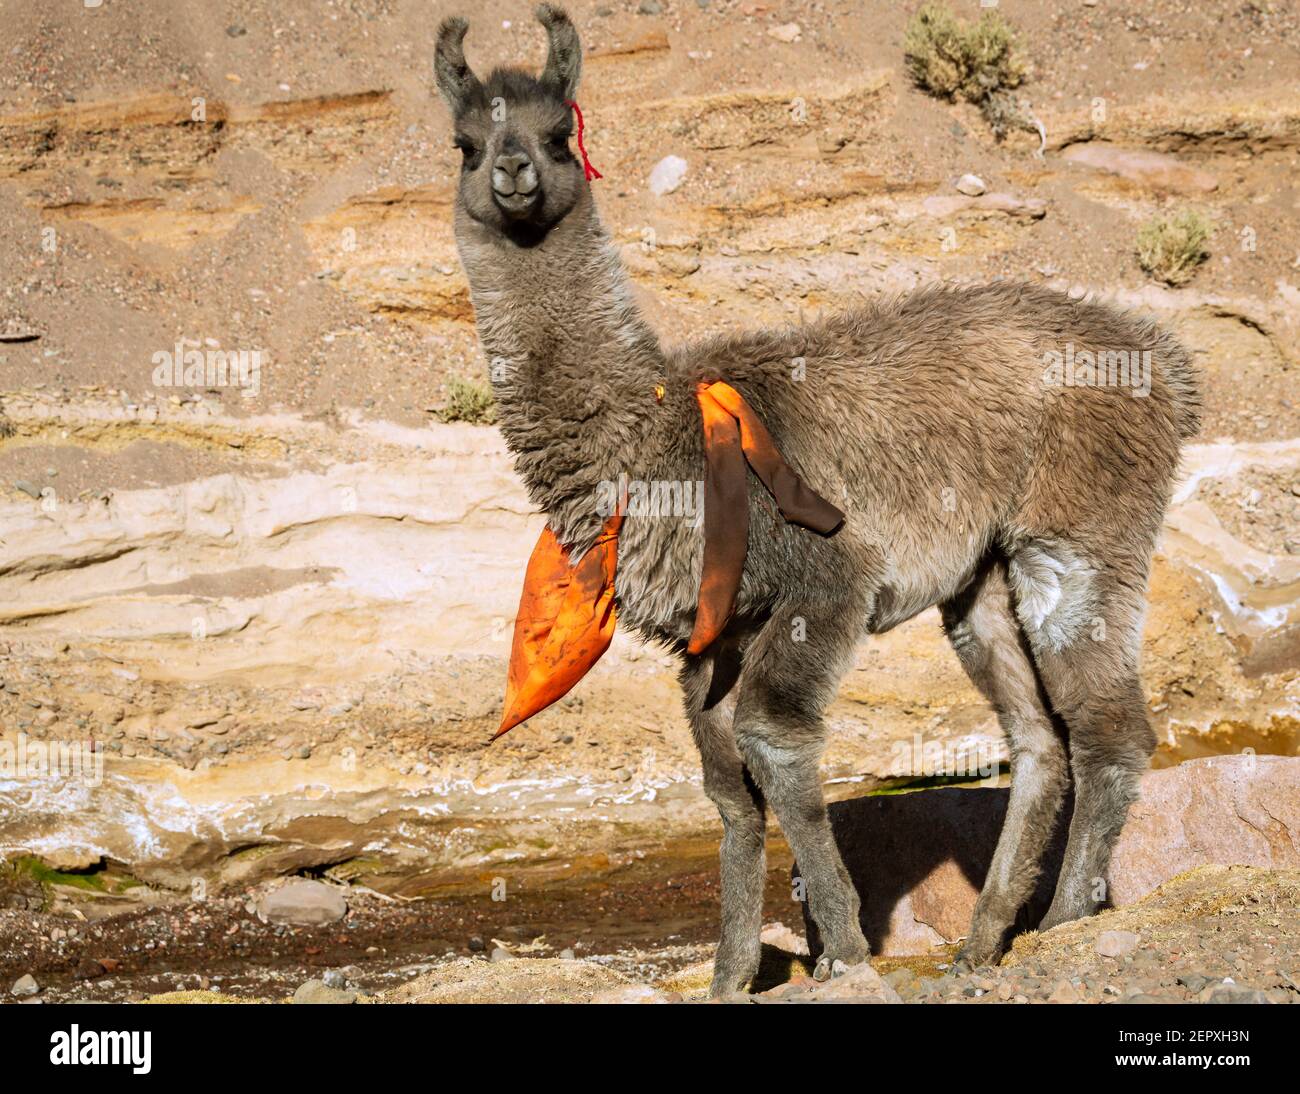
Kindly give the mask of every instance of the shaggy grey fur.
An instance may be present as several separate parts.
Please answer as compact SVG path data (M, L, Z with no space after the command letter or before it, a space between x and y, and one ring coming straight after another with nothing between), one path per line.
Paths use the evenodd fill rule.
M699 658L685 655L700 578L703 536L698 521L632 513L620 536L616 589L620 623L681 653L686 707L702 758L705 788L722 815L722 932L712 991L742 989L758 968L766 808L770 806L795 852L824 944L817 976L867 958L857 899L827 823L818 771L825 735L823 715L862 636L885 631L935 604L964 667L995 709L1010 742L1014 782L1008 818L960 961L971 966L994 961L1039 872L1039 862L1071 776L1076 797L1065 858L1046 926L1091 913L1102 902L1109 856L1154 745L1138 675L1140 632L1150 558L1183 444L1197 429L1199 403L1189 354L1154 324L1110 307L1024 284L935 287L807 324L662 346L636 311L624 272L566 140L572 122L562 100L576 85L581 49L566 16L543 5L552 50L542 81L507 68L480 84L463 62L460 21L443 24L436 71L466 157L455 209L456 233L507 441L529 492L563 543L582 553L601 529L600 486L625 476L646 482L695 483L705 474L696 383L724 379L744 395L804 481L848 514L839 533L826 539L786 523L751 476L749 554L733 620L723 638ZM1050 382L1045 362L1068 346L1073 355L1150 351L1150 393L1119 386L1068 386ZM539 186L525 206L493 181L502 156L511 170L534 170Z

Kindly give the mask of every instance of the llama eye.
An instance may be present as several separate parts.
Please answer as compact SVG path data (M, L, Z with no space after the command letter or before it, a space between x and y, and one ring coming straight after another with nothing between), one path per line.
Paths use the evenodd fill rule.
M464 159L464 167L471 169L477 166L482 154L481 150L472 142L466 138L458 138L453 141L454 146L460 150Z
M570 153L569 144L569 134L565 133L555 135L549 138L547 145L550 152L555 155L560 156L566 156Z

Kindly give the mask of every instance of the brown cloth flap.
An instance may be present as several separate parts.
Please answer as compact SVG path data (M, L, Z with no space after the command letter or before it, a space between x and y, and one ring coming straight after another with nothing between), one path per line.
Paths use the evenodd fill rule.
M808 487L784 460L762 422L735 389L720 381L711 385L701 384L696 391L704 422L706 459L703 569L696 617L687 652L701 654L721 634L733 611L741 581L747 549L748 515L746 460L773 497L785 519L829 536L843 524L845 514Z

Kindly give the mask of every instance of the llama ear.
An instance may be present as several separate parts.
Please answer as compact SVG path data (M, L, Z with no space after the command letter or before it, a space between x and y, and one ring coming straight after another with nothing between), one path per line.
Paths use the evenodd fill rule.
M544 3L538 6L535 13L538 20L546 29L549 43L548 56L540 81L556 90L566 100L573 98L580 78L582 59L582 49L576 29L563 9Z
M458 115L466 108L473 93L479 86L479 82L464 59L463 42L469 23L461 17L451 17L444 20L439 29L434 64L436 81L440 91L448 103L454 116Z

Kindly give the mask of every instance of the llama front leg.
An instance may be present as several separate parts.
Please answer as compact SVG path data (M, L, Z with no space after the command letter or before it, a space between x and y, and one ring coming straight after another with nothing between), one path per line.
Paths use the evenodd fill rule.
M721 996L745 990L758 972L760 960L760 938L765 866L765 813L763 796L746 770L735 743L733 724L736 696L734 687L740 659L734 649L725 646L699 657L689 657L680 675L693 735L701 755L704 790L720 812L724 831L720 848L721 938L716 954L710 995Z
M814 976L821 981L869 958L869 948L859 924L860 900L836 845L822 794L819 765L826 737L822 714L842 675L859 628L844 623L855 616L847 610L812 619L795 610L775 615L747 651L735 718L735 741L747 767L772 808L793 851L806 888L809 910L825 945L815 969Z

